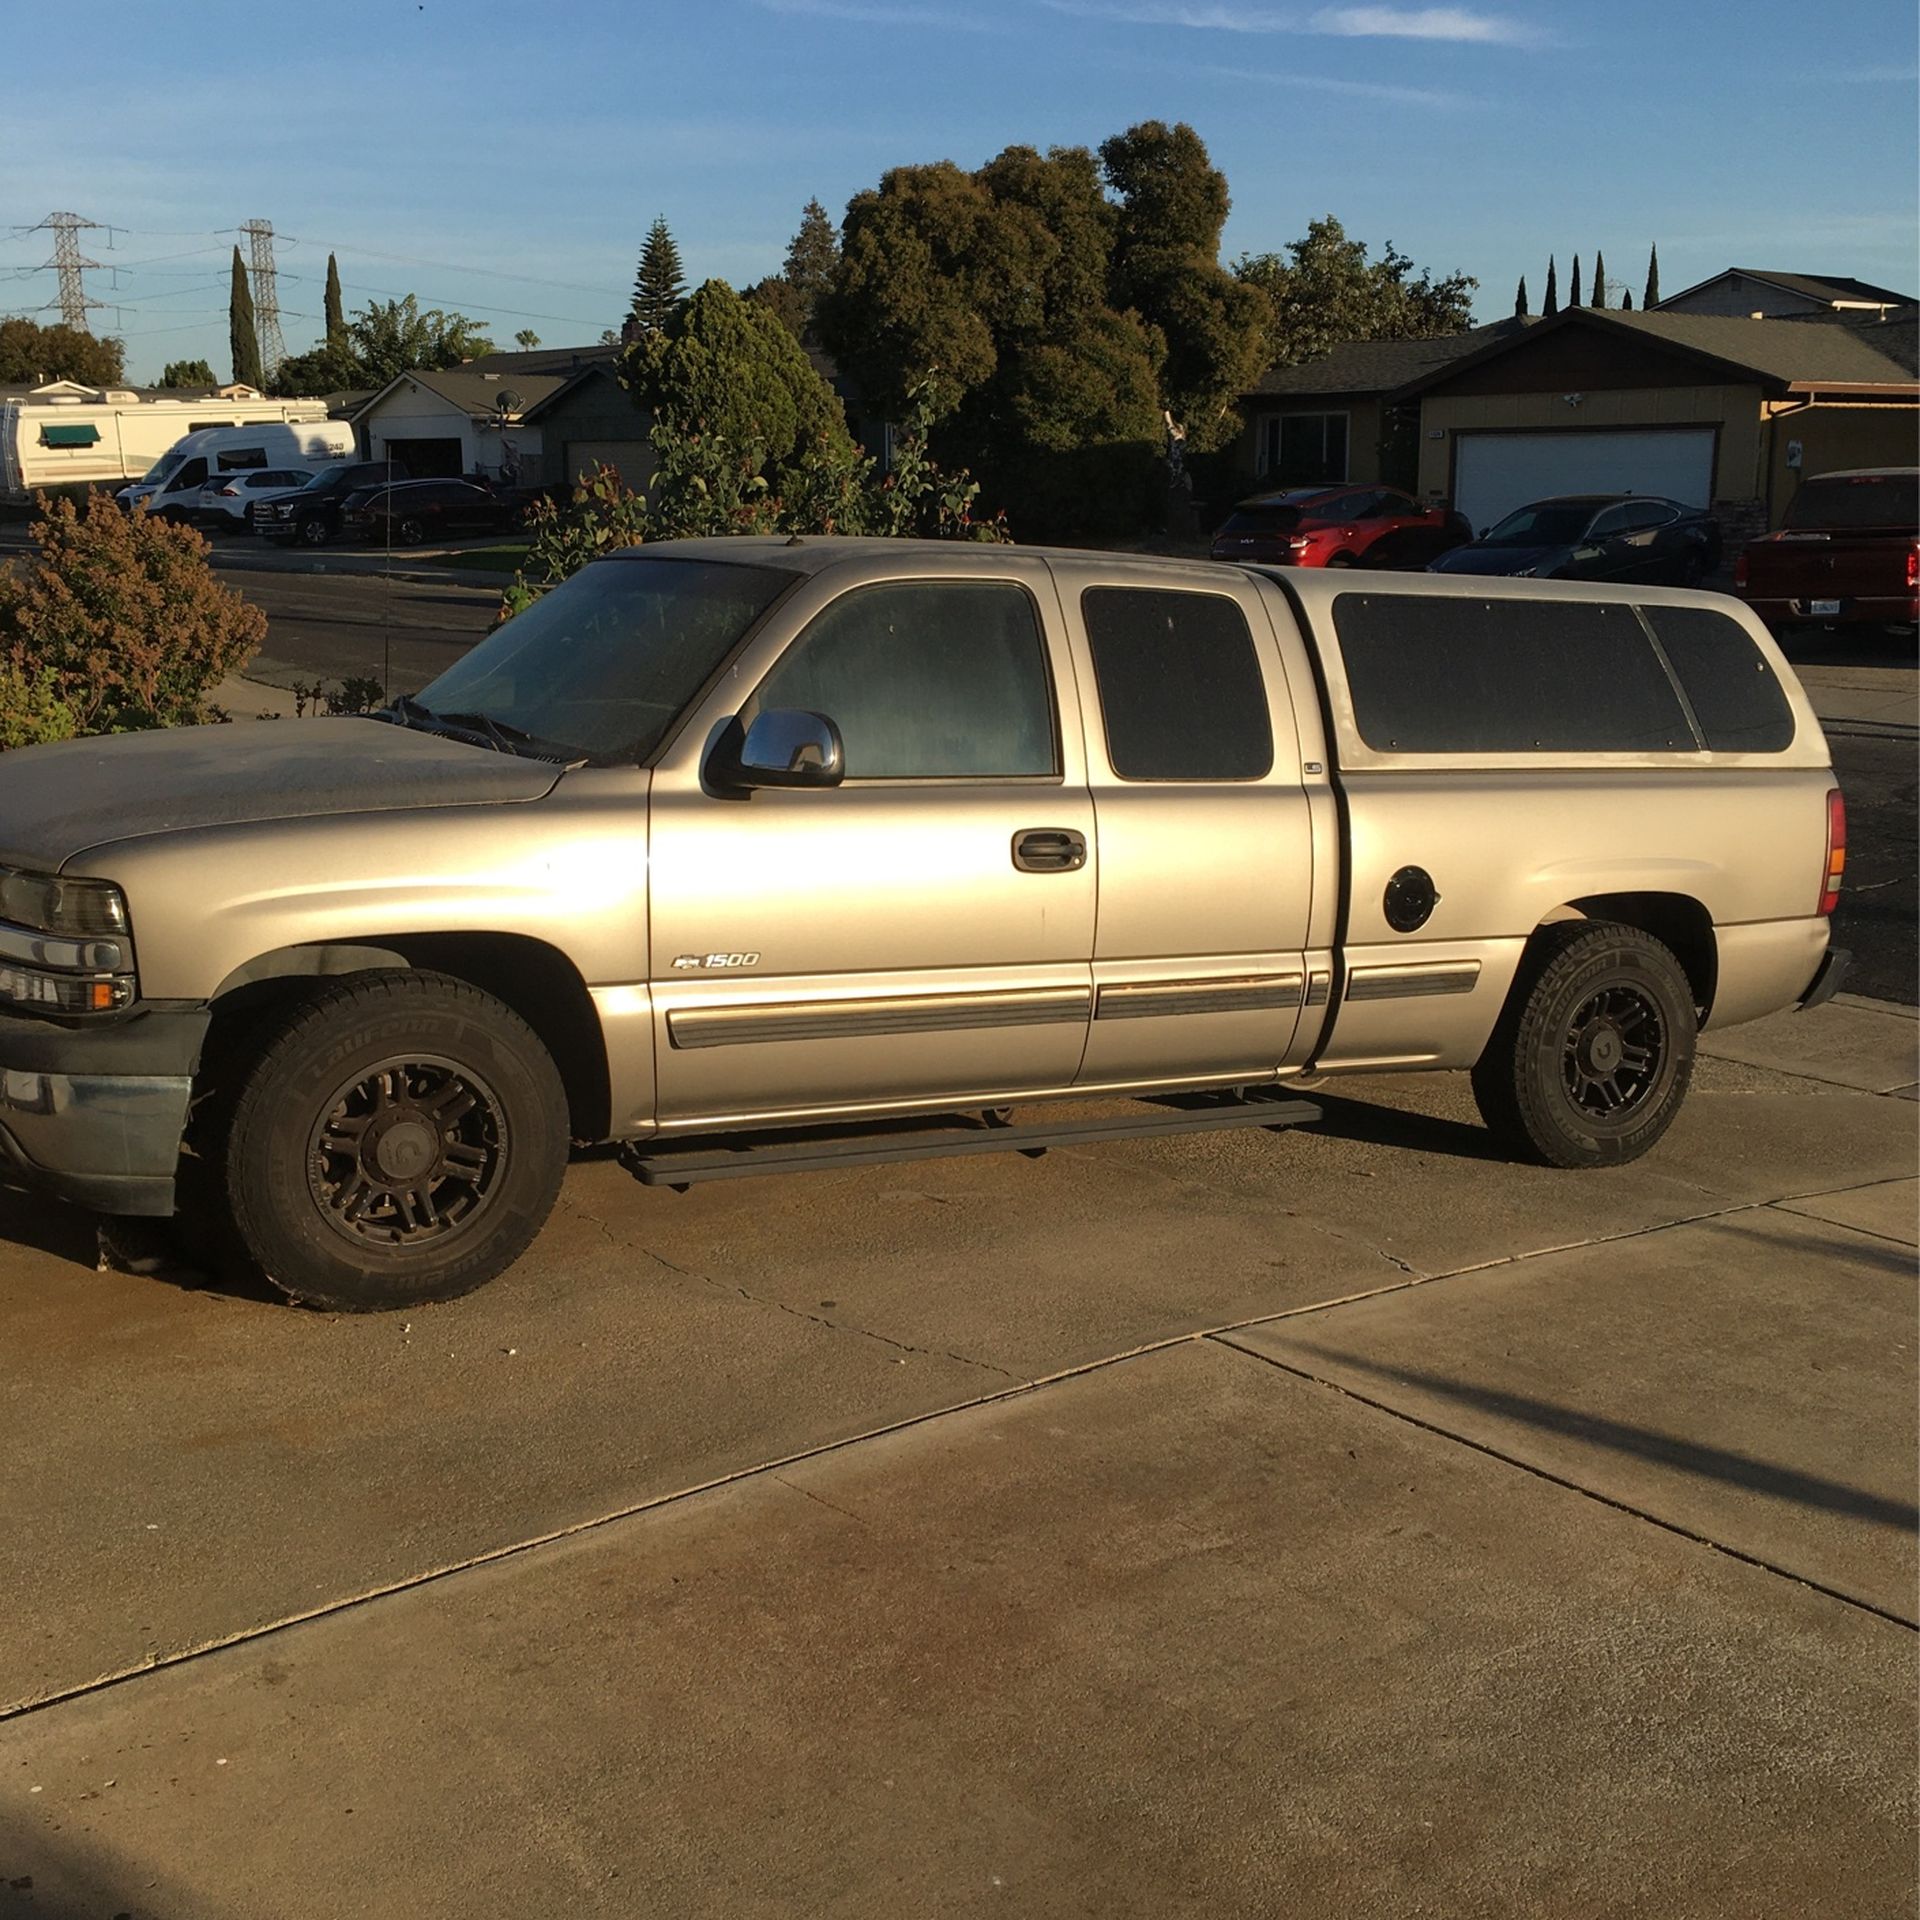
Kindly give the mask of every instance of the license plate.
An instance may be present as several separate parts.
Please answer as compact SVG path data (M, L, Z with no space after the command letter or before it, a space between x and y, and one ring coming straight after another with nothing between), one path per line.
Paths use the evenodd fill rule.
M1815 599L1810 602L1810 612L1813 617L1837 617L1841 610L1841 601L1837 599Z

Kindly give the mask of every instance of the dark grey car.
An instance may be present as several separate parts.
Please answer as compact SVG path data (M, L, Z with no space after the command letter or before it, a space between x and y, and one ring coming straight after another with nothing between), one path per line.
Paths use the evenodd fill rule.
M1472 541L1433 560L1427 570L1442 573L1695 586L1718 563L1720 544L1719 528L1707 513L1666 497L1613 494L1587 494L1556 497L1520 507Z

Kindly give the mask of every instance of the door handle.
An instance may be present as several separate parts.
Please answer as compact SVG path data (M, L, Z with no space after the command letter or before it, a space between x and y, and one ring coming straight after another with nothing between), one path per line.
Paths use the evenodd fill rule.
M1036 828L1015 833L1012 843L1012 861L1017 870L1038 873L1075 871L1086 865L1087 851L1085 836L1076 830L1066 829Z

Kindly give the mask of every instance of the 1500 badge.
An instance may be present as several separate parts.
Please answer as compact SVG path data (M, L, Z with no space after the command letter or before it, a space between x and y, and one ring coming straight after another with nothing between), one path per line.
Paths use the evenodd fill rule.
M676 957L672 964L675 970L725 970L751 968L759 963L761 956L759 952L718 952L705 955L686 954Z

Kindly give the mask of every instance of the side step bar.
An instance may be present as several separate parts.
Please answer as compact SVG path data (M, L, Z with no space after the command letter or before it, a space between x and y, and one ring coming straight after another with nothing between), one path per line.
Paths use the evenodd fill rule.
M797 1139L740 1137L734 1146L649 1147L635 1142L622 1149L621 1161L643 1184L685 1191L696 1182L1000 1152L1016 1152L1035 1159L1054 1147L1098 1144L1111 1140L1241 1128L1283 1129L1316 1123L1323 1115L1314 1102L1255 1095L1232 1104L1179 1109L1161 1108L1142 1114L1048 1124L929 1129L893 1134L850 1132Z

